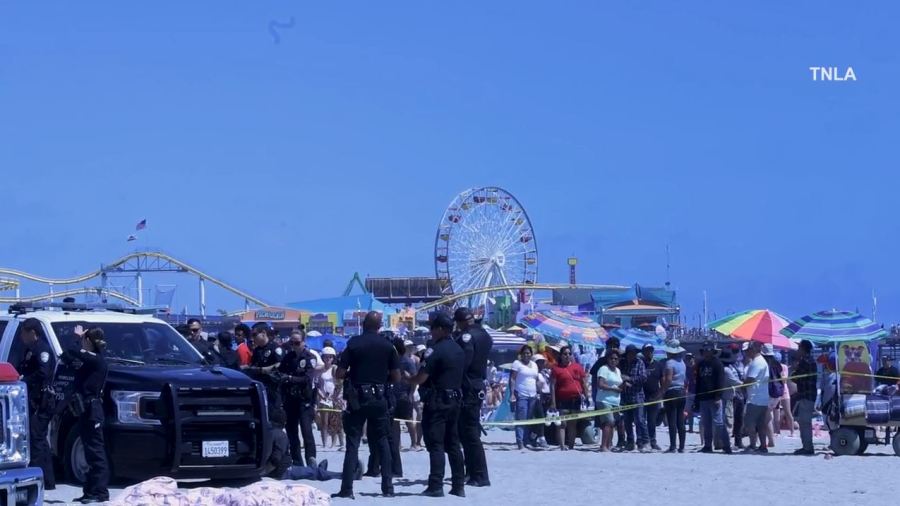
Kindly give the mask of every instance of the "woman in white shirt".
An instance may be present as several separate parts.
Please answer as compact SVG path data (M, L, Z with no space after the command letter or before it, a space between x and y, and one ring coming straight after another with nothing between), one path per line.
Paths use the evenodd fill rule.
M597 374L598 389L595 401L598 410L609 409L617 409L620 405L620 399L623 381L621 371L618 367L620 357L618 349L607 349L606 354L606 364L600 368ZM598 417L602 430L602 436L599 451L603 452L611 451L611 446L614 428L616 424L616 416L612 413L604 413Z
M539 398L538 396L540 376L537 364L532 361L533 351L529 345L523 345L519 353L519 359L513 362L509 380L510 384L510 403L514 410L516 420L523 420L529 418ZM517 426L515 431L517 447L522 450L525 445L531 445L530 439L532 430L529 426Z
M340 413L335 414L330 411L334 408L333 400L335 389L334 371L336 367L334 363L336 352L332 347L325 347L322 352L322 368L316 383L319 410L316 411L319 417L318 424L321 434L323 448L328 447L327 440L329 423L332 416L340 416ZM332 435L331 442L331 448L333 448L335 443L336 438Z

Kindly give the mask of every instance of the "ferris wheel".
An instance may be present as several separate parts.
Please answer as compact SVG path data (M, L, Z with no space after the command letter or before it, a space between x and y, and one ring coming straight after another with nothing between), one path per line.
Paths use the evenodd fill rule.
M496 286L536 283L538 251L533 228L525 210L514 196L499 187L485 187L466 190L455 197L443 214L437 231L435 243L435 268L437 278L444 281L445 293L461 293L471 290ZM489 292L474 295L456 303L475 308L493 300ZM519 301L519 296L514 289L498 289L510 294L514 301Z

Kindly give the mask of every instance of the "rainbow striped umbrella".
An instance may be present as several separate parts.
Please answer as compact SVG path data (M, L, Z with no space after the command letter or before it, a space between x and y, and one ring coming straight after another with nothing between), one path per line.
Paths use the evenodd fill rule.
M565 340L571 344L579 344L597 347L603 347L608 335L599 323L590 318L555 309L536 311L525 316L520 323L549 338L557 340Z
M870 319L854 312L832 310L830 311L820 311L803 317L789 324L780 333L796 341L804 339L817 343L833 343L851 341L868 341L888 337L888 332Z
M753 341L772 345L779 348L788 349L797 349L797 344L781 334L781 330L790 323L787 319L770 310L750 310L731 315L711 323L709 327L724 335L730 336L738 340Z

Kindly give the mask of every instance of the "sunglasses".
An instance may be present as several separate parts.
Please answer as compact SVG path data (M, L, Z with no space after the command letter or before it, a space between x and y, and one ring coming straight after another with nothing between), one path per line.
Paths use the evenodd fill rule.
M198 328L192 328L189 330L193 333L194 332L198 332L202 329Z

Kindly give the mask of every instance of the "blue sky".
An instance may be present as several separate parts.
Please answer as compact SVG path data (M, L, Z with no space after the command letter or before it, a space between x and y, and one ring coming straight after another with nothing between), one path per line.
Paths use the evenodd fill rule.
M707 289L711 314L768 306L792 317L831 306L871 312L871 291L878 292L879 320L900 322L897 252L897 135L900 130L898 7L892 3L800 2L567 2L562 6L539 2L332 2L190 2L0 2L0 167L5 214L0 265L58 277L84 272L135 248L124 240L140 218L151 223L141 245L166 250L273 302L339 294L355 271L376 276L433 275L433 236L444 207L461 189L497 184L519 197L532 218L540 248L539 281L567 280L566 256L579 256L579 282L654 285L665 281L665 245L671 245L671 277L688 320L694 321ZM854 67L857 82L813 82L808 66ZM178 277L180 301L193 301L196 281ZM267 25L295 19L276 44ZM238 303L211 289L210 308Z

